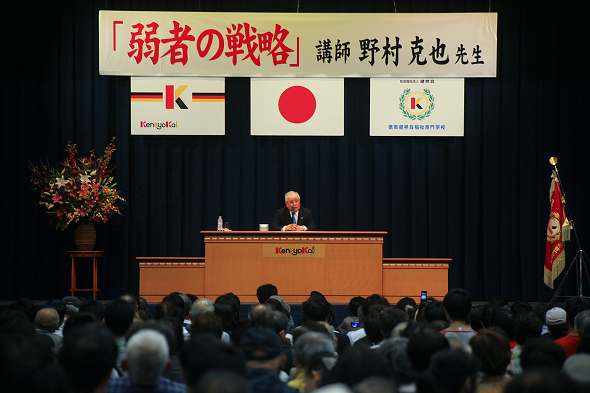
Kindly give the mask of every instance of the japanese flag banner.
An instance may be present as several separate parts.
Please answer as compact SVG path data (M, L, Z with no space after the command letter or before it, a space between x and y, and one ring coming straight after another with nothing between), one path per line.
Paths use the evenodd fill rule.
M546 248L544 270L544 283L553 290L555 280L563 270L565 265L565 253L563 241L569 240L570 225L565 212L565 206L559 181L554 171L552 175L552 179L550 191L550 198L551 206L549 220L547 228Z
M251 78L251 135L262 136L344 136L344 78Z

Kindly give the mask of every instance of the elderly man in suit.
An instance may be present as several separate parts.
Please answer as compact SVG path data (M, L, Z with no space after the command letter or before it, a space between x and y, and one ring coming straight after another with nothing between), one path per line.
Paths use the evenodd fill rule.
M277 210L270 230L277 231L312 231L317 229L313 218L312 212L308 209L301 206L301 199L299 194L294 191L290 191L285 194L285 207L281 208Z

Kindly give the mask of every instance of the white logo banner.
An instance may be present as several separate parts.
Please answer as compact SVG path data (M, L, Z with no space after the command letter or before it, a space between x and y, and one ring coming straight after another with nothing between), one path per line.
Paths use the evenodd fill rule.
M251 78L251 135L266 136L344 136L344 78Z
M171 76L312 77L495 77L497 50L497 13L360 14L342 13L329 14L307 13L249 13L118 11L99 11L99 70L102 75Z
M370 83L370 136L464 136L464 78L456 78L420 79L416 78L371 78Z
M160 77L132 77L130 98L131 104L131 134L136 135L225 135L225 78L198 78L184 77L180 78Z

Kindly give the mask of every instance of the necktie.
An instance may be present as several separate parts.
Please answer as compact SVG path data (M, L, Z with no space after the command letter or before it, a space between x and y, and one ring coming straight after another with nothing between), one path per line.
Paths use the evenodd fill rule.
M297 218L295 214L295 212L293 212L292 216L293 220L293 224L297 224Z

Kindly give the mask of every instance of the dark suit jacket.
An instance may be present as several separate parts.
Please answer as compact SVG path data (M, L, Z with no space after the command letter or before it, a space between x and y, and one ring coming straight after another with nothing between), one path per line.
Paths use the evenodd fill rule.
M290 211L286 206L277 210L271 227L271 231L280 231L284 225L288 225L292 223L292 219ZM316 229L316 224L314 223L313 216L310 210L302 206L299 211L298 216L297 225L306 226L308 230L312 231Z

